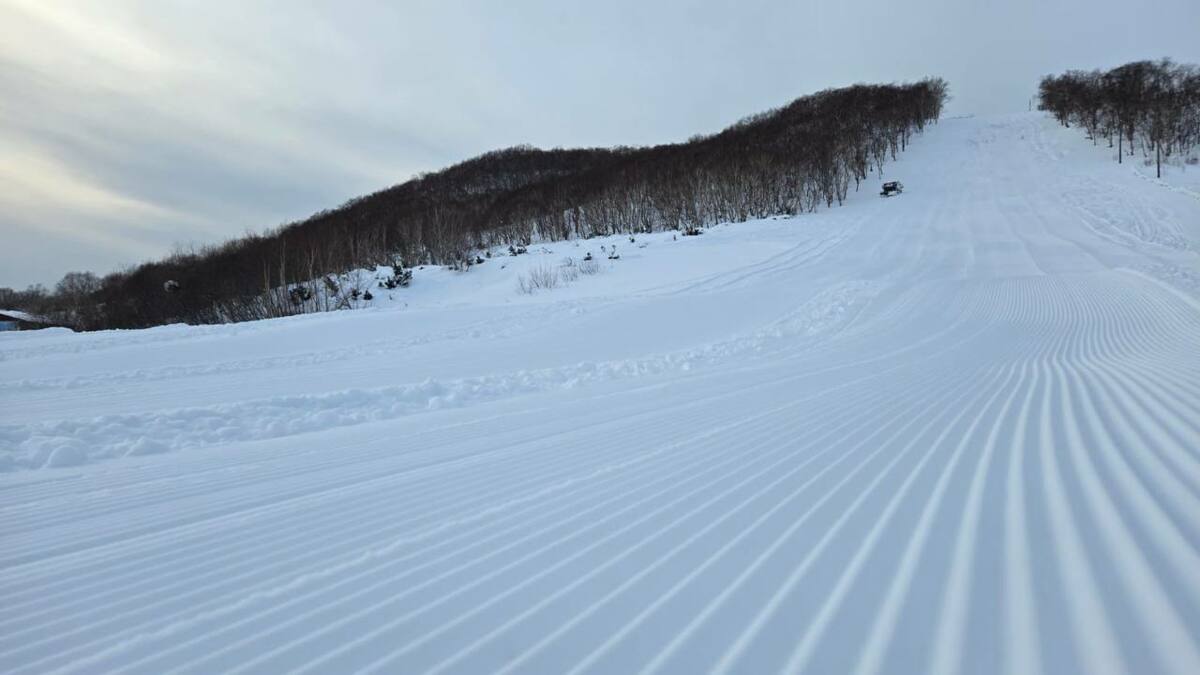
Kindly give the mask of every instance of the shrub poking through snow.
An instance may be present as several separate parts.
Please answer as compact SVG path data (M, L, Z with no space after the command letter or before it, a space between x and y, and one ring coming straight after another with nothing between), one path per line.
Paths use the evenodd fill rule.
M404 269L399 263L392 266L392 273L379 281L379 287L384 289L393 290L399 287L406 287L410 285L412 278L412 271Z
M559 266L539 265L518 276L518 292L525 295L531 295L541 290L550 290L577 281L581 275L597 275L601 270L599 263L591 258L590 254L578 263L572 257L565 258Z
M559 284L559 275L555 269L544 265L540 265L529 271L528 277L538 288L549 289L556 288Z
M549 290L558 287L560 283L560 277L557 269L544 265L540 265L530 269L526 274L518 275L518 290L523 294L532 294L539 290Z
M291 303L296 306L301 305L312 298L312 292L308 286L303 285L299 285L289 289L288 293Z

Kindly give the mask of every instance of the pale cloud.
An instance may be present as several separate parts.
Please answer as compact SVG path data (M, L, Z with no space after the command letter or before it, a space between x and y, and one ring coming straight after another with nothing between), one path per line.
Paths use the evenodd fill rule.
M90 269L89 256L114 257L128 262L145 260L162 253L164 243L175 242L180 231L204 233L210 236L222 234L202 219L110 190L76 173L72 168L32 147L23 147L0 139L0 202L5 208L4 251L13 257L5 262L9 274L38 269L49 259L65 269ZM22 251L42 249L41 255L19 255ZM37 276L33 280L49 284L52 280Z
M151 77L160 76L172 67L167 54L149 42L146 35L121 23L102 3L47 2L43 0L4 0L0 6L0 56L13 63L54 72L56 76L70 79L82 87L102 85L117 86L134 76Z
M77 175L67 166L30 148L23 149L0 142L0 202L26 212L45 210L74 212L80 215L92 215L129 218L136 222L149 218L180 219L181 215L164 208L110 191Z

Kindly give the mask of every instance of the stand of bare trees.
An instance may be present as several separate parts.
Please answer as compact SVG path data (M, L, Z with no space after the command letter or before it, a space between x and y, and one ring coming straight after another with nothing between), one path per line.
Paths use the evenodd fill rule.
M1129 63L1106 71L1069 71L1061 75L1043 77L1039 87L1039 109L1049 111L1065 126L1075 125L1084 128L1094 142L1106 137L1110 147L1116 147L1119 163L1126 154L1132 156L1139 141L1145 157L1153 153L1158 177L1162 176L1162 162L1177 153L1186 152L1200 144L1200 67L1163 60L1157 61L1141 61Z
M181 253L103 278L88 298L92 308L79 328L143 327L172 322L205 323L247 320L310 311L309 302L296 303L288 288L354 269L399 261L406 265L459 263L465 269L482 248L579 237L672 229L691 230L715 223L810 211L844 201L849 191L907 147L910 137L938 118L948 93L945 81L933 78L904 85L859 85L808 95L780 108L749 117L720 132L681 143L639 148L540 150L525 146L491 152L435 173L425 175L264 234L253 234L216 246Z

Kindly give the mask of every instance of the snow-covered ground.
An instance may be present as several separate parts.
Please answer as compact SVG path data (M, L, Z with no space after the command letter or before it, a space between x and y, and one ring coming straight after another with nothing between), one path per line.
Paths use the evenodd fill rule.
M60 331L0 335L0 628L0 672L34 672L875 673L1200 673L1200 198L1187 169L1160 184L1143 166L1117 165L1076 132L1033 114L942 121L886 171L906 184L903 196L881 200L874 180L844 207L796 217L716 227L695 238L660 234L533 246L527 256L495 258L465 274L428 268L377 308L246 324L74 335ZM531 295L518 292L518 276L592 251L601 271Z

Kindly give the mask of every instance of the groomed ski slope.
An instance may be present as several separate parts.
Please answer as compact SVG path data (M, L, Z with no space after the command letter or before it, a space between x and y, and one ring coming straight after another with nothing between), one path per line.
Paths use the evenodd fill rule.
M70 335L50 332L0 336L0 669L8 673L386 672L391 673L1200 673L1200 196L1190 167L1162 183L1036 114L1010 117L949 119L926 131L885 174L906 184L903 196L881 200L874 179L844 207L796 217L716 227L697 238L661 234L534 246L528 256L494 259L464 275L429 268L379 308L241 325ZM517 274L590 251L603 263L601 272L532 296L517 293ZM609 262L598 248L615 243L622 258Z

